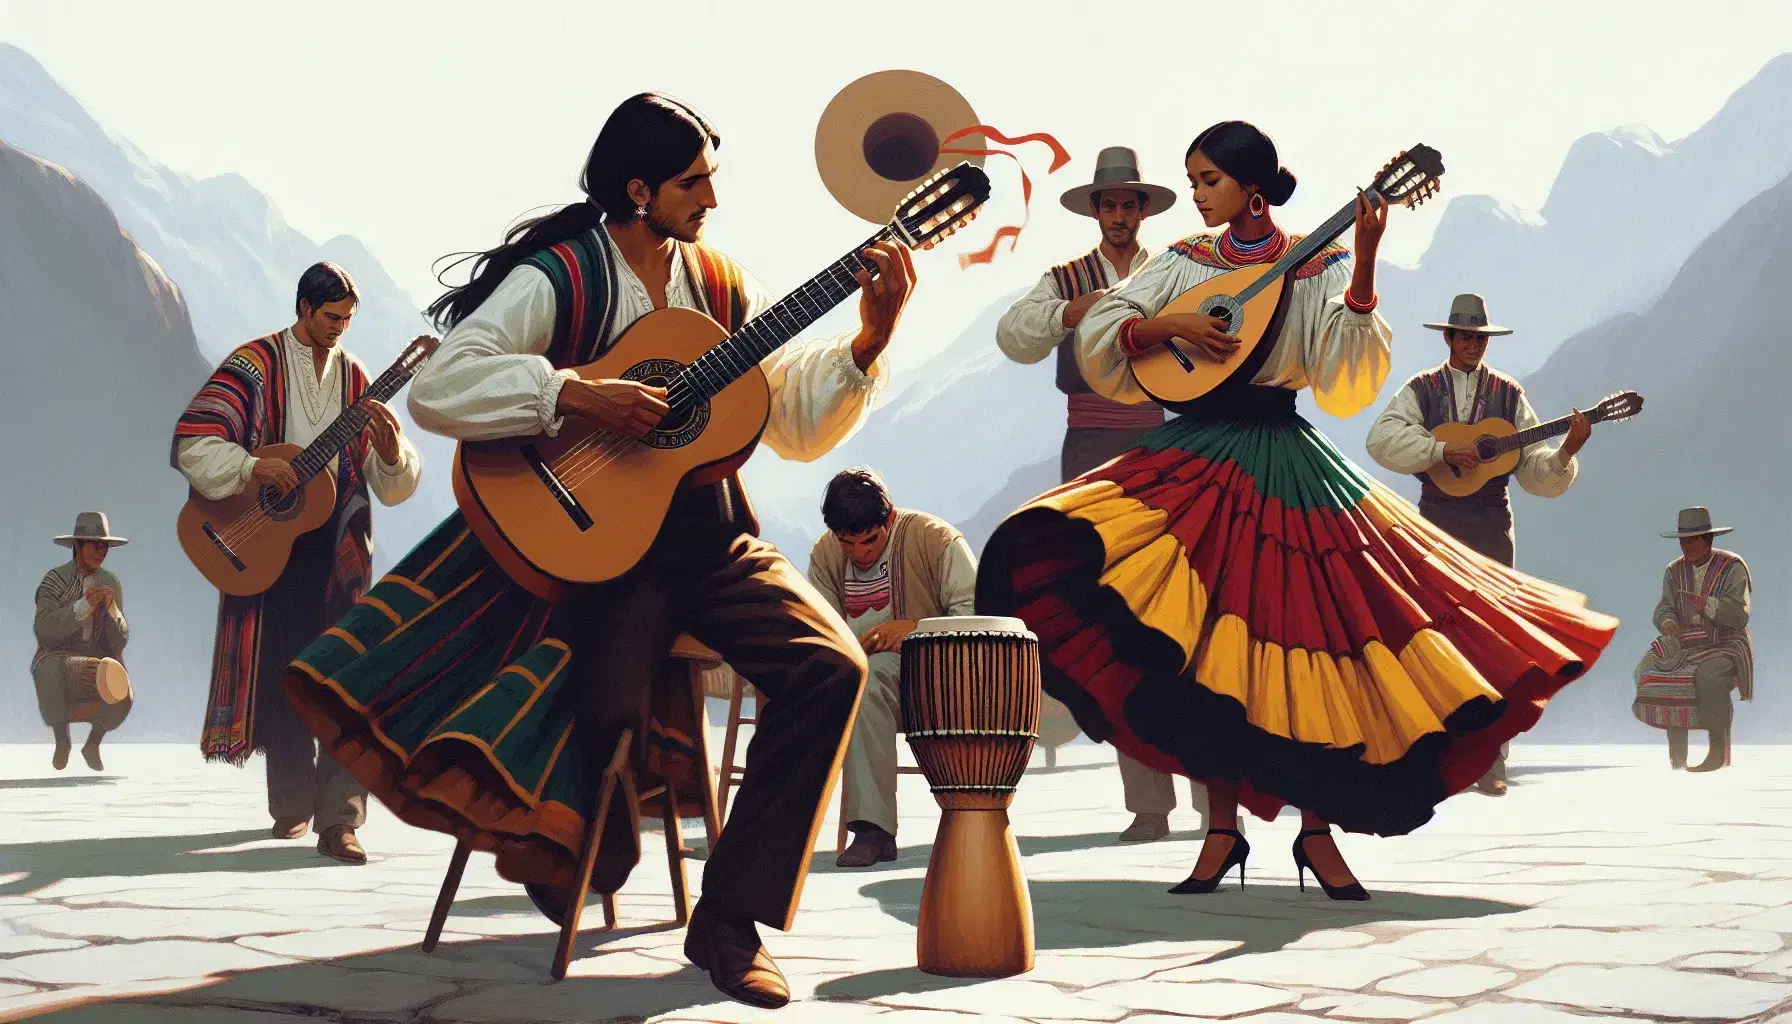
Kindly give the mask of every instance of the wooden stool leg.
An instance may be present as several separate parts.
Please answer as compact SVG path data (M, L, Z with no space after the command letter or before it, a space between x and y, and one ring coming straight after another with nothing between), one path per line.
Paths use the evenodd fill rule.
M431 952L437 945L447 917L455 897L471 852L471 846L462 840L456 846L435 905L421 948L425 952Z
M614 930L617 924L618 914L615 893L603 893L601 897L602 910L604 915L606 931Z
M728 810L728 799L733 783L735 761L734 757L740 725L742 700L746 682L737 675L732 690L728 720L725 730L723 751L717 800L718 818L724 823Z
M708 851L713 853L721 828L721 819L718 811L716 782L709 756L706 707L702 667L693 661L690 671L692 694L697 714L698 731L695 739L697 775L700 781L699 797L703 816Z
M584 904L589 894L590 882L606 818L619 780L631 791L628 763L633 730L624 728L619 738L614 752L603 774L596 805L588 819L582 845L580 862L565 920L562 927L551 971L554 981L563 980L569 966Z
M681 837L681 826L676 797L669 784L661 793L663 828L665 832L668 862L676 924L682 926L688 924L690 913L686 867Z
M839 818L836 853L842 853L846 849L848 838L848 833L845 806L845 787L843 779L839 784L840 788L839 811Z

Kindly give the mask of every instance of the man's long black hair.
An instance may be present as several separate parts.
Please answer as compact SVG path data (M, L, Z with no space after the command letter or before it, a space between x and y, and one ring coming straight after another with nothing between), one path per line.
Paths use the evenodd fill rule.
M693 164L706 146L719 147L721 139L708 120L686 104L657 93L643 93L625 100L609 116L590 150L579 185L588 199L524 221L510 230L500 246L472 256L474 262L468 283L451 288L428 307L427 314L441 331L449 330L486 300L513 269L529 256L599 226L606 216L621 224L635 220L635 204L626 193L629 182L638 178L654 191Z

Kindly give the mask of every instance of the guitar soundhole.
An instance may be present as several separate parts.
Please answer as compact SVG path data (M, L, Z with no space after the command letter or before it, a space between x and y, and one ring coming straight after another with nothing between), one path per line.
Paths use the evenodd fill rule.
M296 489L283 496L271 485L265 485L259 490L258 501L261 512L276 522L287 522L297 517L303 508L302 488Z
M1243 309L1232 296L1211 296L1201 306L1199 312L1225 322L1227 330L1235 332L1243 326Z
M655 429L642 439L643 443L656 449L676 449L692 444L703 432L710 422L711 408L708 400L680 403L678 394L670 394L668 398L672 408ZM621 378L664 389L685 367L675 360L654 359L637 364L623 373Z
M1495 439L1489 436L1484 435L1476 440L1477 455L1483 461L1491 461L1498 456Z

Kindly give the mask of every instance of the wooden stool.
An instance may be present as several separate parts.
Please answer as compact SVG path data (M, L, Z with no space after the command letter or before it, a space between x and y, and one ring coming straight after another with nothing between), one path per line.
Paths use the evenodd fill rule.
M573 893L566 919L562 926L551 970L553 980L563 980L569 966L601 839L617 785L638 808L647 800L656 800L664 831L676 926L689 924L690 906L684 860L694 852L683 846L677 796L671 785L663 782L642 792L637 786L633 763L635 730L626 727L618 738L602 775L595 804L588 814ZM690 637L681 635L674 644L670 659L687 663L689 691L699 727L694 738L699 789L709 847L713 849L721 827L708 756L702 678L703 669L721 663L716 655ZM463 839L453 853L421 947L426 953L437 946L472 849ZM600 893L606 931L614 928L618 919L614 893Z
M756 725L762 701L760 696L740 675L731 673L728 720L725 727L722 760L719 771L717 806L725 821L729 809L729 792L738 778L744 778L744 765L737 767L734 761L739 729L743 725ZM742 716L742 701L750 690L754 703L754 716L750 718Z

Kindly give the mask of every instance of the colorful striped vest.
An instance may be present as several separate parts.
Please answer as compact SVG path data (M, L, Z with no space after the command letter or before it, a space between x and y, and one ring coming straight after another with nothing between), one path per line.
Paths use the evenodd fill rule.
M1108 286L1097 250L1093 250L1082 257L1050 269L1062 299L1073 301L1091 292L1100 290ZM1092 393L1092 388L1084 380L1076 358L1074 330L1067 331L1056 352L1056 387L1065 394L1070 395Z
M1511 423L1516 422L1523 389L1516 381L1482 363L1478 390L1470 410L1457 410L1449 366L1445 364L1431 371L1415 376L1408 384L1417 398L1425 429L1431 430L1447 422L1477 422L1490 418L1499 418ZM1509 484L1510 473L1492 479L1475 495L1466 500L1504 494ZM1453 500L1436 488L1427 475L1422 473L1418 475L1424 498L1434 501Z

